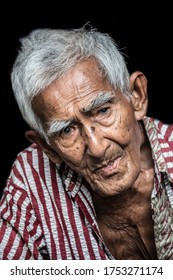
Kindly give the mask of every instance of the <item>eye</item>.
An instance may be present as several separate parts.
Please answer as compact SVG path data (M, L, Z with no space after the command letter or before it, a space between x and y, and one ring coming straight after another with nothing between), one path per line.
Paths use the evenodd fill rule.
M104 114L108 112L109 108L110 107L105 107L101 109L97 112L100 114Z
M103 126L108 126L112 119L114 115L113 113L113 109L111 105L110 106L106 105L108 106L104 105L106 106L98 108L94 116L94 121Z
M61 133L62 134L70 134L72 130L73 129L69 126L68 126L62 130Z
M67 140L68 140L73 137L73 128L72 128L69 126L65 127L67 128L62 129L59 135L60 138L58 139Z
M57 140L60 145L64 147L69 147L74 145L78 139L79 137L79 128L77 124L71 124L68 126L64 127L64 129L62 129L59 136Z
M68 126L67 126L63 129L61 130L60 134L59 134L62 139L69 139L75 137L78 130L78 128L76 124L72 124Z

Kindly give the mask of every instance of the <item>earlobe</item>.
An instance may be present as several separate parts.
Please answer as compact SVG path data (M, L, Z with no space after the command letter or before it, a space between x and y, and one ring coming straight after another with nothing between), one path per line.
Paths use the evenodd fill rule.
M25 132L25 137L32 143L36 143L39 147L49 158L52 162L60 164L62 161L62 160L58 153L49 145L47 143L40 135L39 133L34 130L29 130Z
M138 71L137 71L133 73L132 74L130 77L130 83L132 94L132 102L134 109L135 116L137 120L140 120L146 115L148 106L147 86L147 80L145 76L142 72Z

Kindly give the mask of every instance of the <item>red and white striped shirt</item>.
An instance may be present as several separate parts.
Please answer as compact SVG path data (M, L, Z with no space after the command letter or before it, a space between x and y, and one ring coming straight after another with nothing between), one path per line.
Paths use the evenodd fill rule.
M34 144L19 153L14 163L4 191L0 206L0 259L6 260L31 259L38 260L47 259L58 260L56 259L69 260L99 260L114 259L104 243L98 227L96 216L90 192L85 180L70 168L63 163L59 166L52 163L44 153ZM144 124L151 144L155 166L155 181L151 201L151 205L153 209L153 214L155 238L156 246L159 259L173 259L173 125L167 125L155 119L144 117Z

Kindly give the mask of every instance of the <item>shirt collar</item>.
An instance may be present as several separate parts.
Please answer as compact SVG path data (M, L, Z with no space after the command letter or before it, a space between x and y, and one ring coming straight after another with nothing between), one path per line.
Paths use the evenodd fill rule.
M160 121L156 119L147 117L144 117L143 121L146 131L152 150L152 155L154 160L158 167L159 172L166 172L169 180L173 183L173 125L164 124Z

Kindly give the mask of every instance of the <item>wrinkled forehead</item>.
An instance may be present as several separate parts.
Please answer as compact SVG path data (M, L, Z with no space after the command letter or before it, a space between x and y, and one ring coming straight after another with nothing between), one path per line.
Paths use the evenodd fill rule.
M95 61L91 60L87 60L79 63L60 78L55 81L38 96L35 101L35 104L37 112L42 115L50 115L56 113L62 115L68 113L66 112L75 108L86 111L95 101L97 98L97 101L103 98L104 93L111 92L113 91L113 89L106 78L100 75Z

